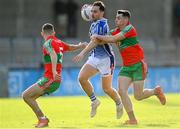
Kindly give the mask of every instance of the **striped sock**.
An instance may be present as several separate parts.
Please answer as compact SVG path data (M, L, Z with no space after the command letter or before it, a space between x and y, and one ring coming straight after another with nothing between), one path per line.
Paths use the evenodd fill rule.
M92 96L91 94L90 98L92 102L96 100L96 97L94 93L92 93Z
M121 103L121 101L119 99L115 101L116 105L120 105Z

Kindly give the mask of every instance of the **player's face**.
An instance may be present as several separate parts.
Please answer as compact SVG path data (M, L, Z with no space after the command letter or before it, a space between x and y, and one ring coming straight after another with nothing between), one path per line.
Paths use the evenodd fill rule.
M91 11L92 13L92 17L93 21L99 20L103 14L101 13L104 13L99 10L99 6L93 6Z
M121 26L125 25L127 21L126 22L126 18L125 18L121 15L116 15L115 22L116 26Z

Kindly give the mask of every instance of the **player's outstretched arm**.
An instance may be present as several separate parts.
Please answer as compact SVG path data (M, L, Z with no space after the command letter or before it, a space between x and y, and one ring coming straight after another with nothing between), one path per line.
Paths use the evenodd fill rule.
M103 45L101 44L112 43L117 43L117 42L122 40L125 39L124 34L123 36L120 32L119 34L113 35L109 35L105 36L101 35L95 35L91 37L92 39L96 38L96 39L101 41L102 42L97 42L95 43L100 44Z
M74 44L68 44L68 49L69 47L68 51L74 51L85 48L87 45L87 43L85 42L81 43L80 41L80 43L76 45ZM66 42L66 44L67 44L67 43Z
M88 52L92 50L93 48L97 46L98 45L93 42L96 40L91 40L87 46L76 56L73 58L74 63L75 62L78 62L82 60Z

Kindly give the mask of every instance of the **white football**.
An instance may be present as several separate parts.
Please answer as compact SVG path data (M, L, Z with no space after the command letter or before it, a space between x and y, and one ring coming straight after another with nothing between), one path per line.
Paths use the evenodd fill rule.
M81 15L83 19L83 20L87 21L91 21L92 19L92 12L91 14L92 5L86 4L82 6L81 11Z

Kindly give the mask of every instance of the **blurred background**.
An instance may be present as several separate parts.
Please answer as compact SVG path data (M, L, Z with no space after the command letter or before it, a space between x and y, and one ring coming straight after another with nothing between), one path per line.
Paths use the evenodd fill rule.
M88 33L90 25L90 23L82 20L80 13L81 8L83 4L91 4L95 0L20 0L0 0L0 97L19 97L24 90L39 79L43 74L43 63L41 51L41 47L44 42L40 34L42 24L49 22L54 24L57 35L61 40L71 43L76 44L81 41L89 41ZM130 10L132 14L131 23L136 27L140 40L140 42L145 51L146 59L149 65L149 72L145 87L153 87L158 84L162 85L166 93L180 93L180 0L112 0L114 1L106 0L102 0L106 6L106 18L108 19L110 28L114 28L115 26L114 21L117 9L126 9ZM54 93L53 96L72 95L84 95L84 93L80 87L77 80L77 76L81 67L86 60L79 63L72 62L72 58L80 51L76 52L64 54L62 80L62 84L59 90ZM115 47L114 49L116 56L117 63L114 75L113 86L117 89L117 77L119 69L121 65L121 60L119 57L118 51ZM98 95L104 95L104 94L101 88L100 76L96 76L91 80Z

